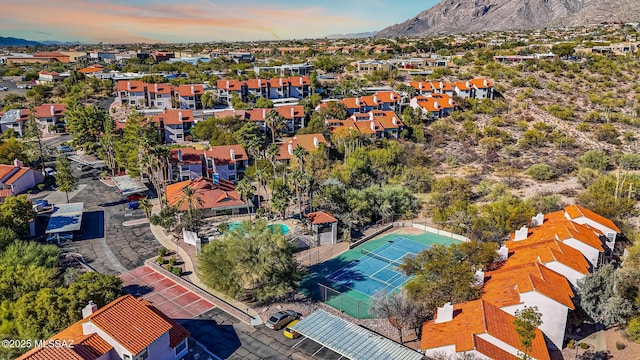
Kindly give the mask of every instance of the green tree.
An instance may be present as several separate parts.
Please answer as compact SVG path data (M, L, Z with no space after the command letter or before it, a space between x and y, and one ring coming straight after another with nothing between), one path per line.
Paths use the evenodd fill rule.
M44 171L45 165L45 157L44 144L42 140L42 130L39 126L35 114L35 109L32 107L29 108L30 112L27 120L24 125L25 129L24 137L27 141L27 147L32 155L30 160L39 162L41 170Z
M150 218L150 224L160 226L169 231L173 231L178 221L178 211L175 207L169 206L165 206L158 214L153 214Z
M584 311L592 320L603 324L607 326L617 324L625 323L628 318L633 314L633 304L625 297L620 294L617 287L618 277L614 268L611 264L607 264L578 281L578 291L580 295L580 306Z
M274 105L272 101L266 98L261 97L257 99L255 104L255 108L259 109L266 108L274 108Z
M382 318L386 318L392 326L398 330L399 339L401 344L405 343L403 342L404 328L411 328L415 329L415 325L422 326L415 323L415 317L424 318L421 313L421 308L419 304L408 296L405 291L400 291L389 294L385 294L373 299L372 305L369 312Z
M141 143L144 137L143 130L143 117L136 112L133 112L128 118L121 137L115 142L114 150L115 160L120 166L127 170L128 174L133 177L138 176L141 172L139 159ZM149 147L142 147L145 149Z
M65 192L67 204L69 201L69 192L75 191L78 187L78 179L73 175L70 163L68 159L65 155L57 156L56 163L56 174L54 175L59 191Z
M31 204L26 195L20 195L16 196L8 196L0 206L0 225L7 228L13 229L19 236L27 236L29 233L29 224L31 220L35 218L36 214Z
M213 92L209 91L205 91L201 98L202 105L204 109L209 109L213 108L217 100L216 97Z
M527 354L531 351L533 342L536 336L535 330L541 325L542 325L541 314L536 306L530 307L525 306L522 310L517 310L515 313L515 318L513 323L518 334L520 343L525 350L522 359L526 360L531 357Z
M276 138L276 134L279 134L286 129L286 125L285 120L278 112L274 110L270 110L266 115L265 122L265 126L270 129L271 133L271 137L272 143L275 143Z
M109 115L102 110L98 105L84 106L76 101L71 101L67 106L67 111L65 115L65 119L68 125L69 132L72 138L74 147L85 150L89 154L95 154L99 146L99 139L104 133L104 125L107 120Z
M572 55L575 51L576 44L571 42L567 42L569 43L559 43L552 46L551 51L556 55L561 58L565 58Z
M14 230L10 228L6 227L2 226L4 227L0 227L0 253L4 252L7 247L12 244L17 240L19 239L18 236Z
M118 164L116 160L115 152L116 140L115 135L116 127L115 123L112 118L109 118L104 120L104 131L102 135L99 140L100 146L98 151L98 155L104 160L107 167L111 170L112 176L115 176L118 169Z
M263 303L278 299L295 290L297 282L301 277L300 271L293 255L295 248L281 233L268 228L265 220L244 221L239 227L225 233L223 240L207 243L199 256L199 267L200 277L205 284L234 298L251 302Z
M146 217L149 218L151 217L153 206L148 198L144 198L139 200L139 205L145 214Z
M0 140L0 164L13 164L14 159L17 159L26 163L28 162L27 149L22 142L14 138L9 138Z
M255 122L246 122L235 134L238 141L249 154L255 159L256 159L259 152L264 142L264 136L260 132L260 130Z
M237 183L236 188L242 199L246 202L247 212L250 216L250 198L252 197L255 190L254 186L251 183L247 178L244 178Z

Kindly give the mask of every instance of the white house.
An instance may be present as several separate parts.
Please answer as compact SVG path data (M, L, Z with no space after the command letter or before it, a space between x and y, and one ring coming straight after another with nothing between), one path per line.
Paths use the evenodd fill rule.
M606 238L606 244L608 248L612 250L614 249L617 236L621 231L612 221L578 205L571 205L564 208L564 214L567 219L582 225L587 225L600 231Z
M73 341L73 347L37 347L17 359L24 360L53 359L83 359L89 352L92 359L108 360L115 359L140 360L144 359L175 360L183 358L188 352L188 342L189 332L180 325L162 313L147 301L143 299L137 299L130 295L125 295L98 309L96 305L91 302L82 310L83 318L68 328L53 336L50 340Z

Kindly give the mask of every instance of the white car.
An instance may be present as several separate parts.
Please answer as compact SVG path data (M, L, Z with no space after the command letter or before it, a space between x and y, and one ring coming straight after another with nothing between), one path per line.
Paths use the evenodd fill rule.
M44 169L43 175L47 176L47 177L56 175L58 173L52 168L48 167Z

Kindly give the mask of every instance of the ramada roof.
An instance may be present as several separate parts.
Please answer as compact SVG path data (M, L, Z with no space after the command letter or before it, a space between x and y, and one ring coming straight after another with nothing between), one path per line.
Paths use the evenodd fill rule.
M490 347L483 343L477 343L476 338L480 335L487 334L501 341L514 348L524 351L513 323L514 317L486 301L482 300L476 300L454 305L453 310L453 317L451 321L436 323L434 319L424 323L422 332L421 349L431 349L455 344L455 352L462 352L474 350L483 350L492 352L488 356L495 353L495 347ZM539 360L549 360L550 358L542 333L539 329L535 329L536 334L529 354Z
M532 262L525 264L502 268L485 274L485 283L483 289L483 299L501 308L522 303L520 294L535 291L571 309L575 309L572 300L574 294L568 281L564 276L556 272L537 262Z
M307 219L309 219L313 225L323 224L328 223L334 223L339 221L331 214L331 213L323 211L319 211L307 214Z

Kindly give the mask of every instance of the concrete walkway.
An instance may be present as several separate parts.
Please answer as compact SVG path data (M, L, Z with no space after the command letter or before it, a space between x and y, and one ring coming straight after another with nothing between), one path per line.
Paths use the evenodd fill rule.
M175 240L172 234L167 234L162 227L156 225L150 224L151 231L155 237L162 245L162 246L171 251L176 251L184 263L184 271L189 273L189 275L185 276L190 282L239 309L243 309L251 316L259 318L259 316L257 312L243 303L230 298L223 294L210 288L201 281L197 275L197 270L194 264L197 260L197 256L195 253L195 249L192 245L181 243ZM158 199L153 199L152 202L154 205L154 213L157 207Z

